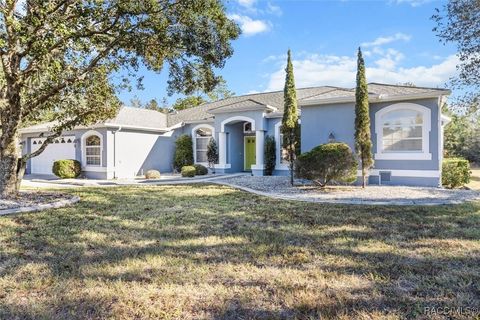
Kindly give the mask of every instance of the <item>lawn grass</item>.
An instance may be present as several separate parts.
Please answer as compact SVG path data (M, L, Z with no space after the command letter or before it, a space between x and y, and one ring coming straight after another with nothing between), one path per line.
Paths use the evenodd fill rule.
M423 315L425 307L479 307L480 300L480 202L454 206L420 207L353 206L291 202L263 198L220 186L219 185L98 188L69 190L81 196L82 201L73 207L34 213L0 217L0 319L283 319L287 318L310 319L363 319L436 318ZM472 318L472 314L454 314L455 318Z

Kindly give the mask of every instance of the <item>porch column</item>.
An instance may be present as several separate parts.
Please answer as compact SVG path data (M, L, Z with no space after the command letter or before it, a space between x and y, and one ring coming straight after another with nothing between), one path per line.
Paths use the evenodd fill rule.
M256 163L252 168L252 174L256 176L263 176L264 172L264 141L265 131L261 130L256 130Z
M219 132L219 166L220 168L224 168L226 164L227 156L227 143L226 132Z
M264 164L264 133L266 133L262 130L257 130L256 133L256 167L259 168L263 168Z

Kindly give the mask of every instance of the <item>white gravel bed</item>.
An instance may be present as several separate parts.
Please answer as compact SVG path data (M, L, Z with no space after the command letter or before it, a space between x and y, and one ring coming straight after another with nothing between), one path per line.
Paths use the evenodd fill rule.
M440 188L426 187L386 186L375 186L371 185L364 189L357 186L342 186L328 187L324 190L305 180L296 180L294 188L290 184L289 177L279 176L270 176L260 177L243 175L245 176L226 177L216 182L236 186L247 191L254 191L259 194L278 198L316 202L340 203L363 204L384 204L407 205L416 204L429 205L452 204L462 203L466 201L480 200L480 192L460 189L452 190Z
M60 193L51 192L21 191L17 197L12 199L4 199L0 198L0 212L5 210L12 209L17 209L21 208L30 207L42 206L62 201L66 201L71 200L73 196Z

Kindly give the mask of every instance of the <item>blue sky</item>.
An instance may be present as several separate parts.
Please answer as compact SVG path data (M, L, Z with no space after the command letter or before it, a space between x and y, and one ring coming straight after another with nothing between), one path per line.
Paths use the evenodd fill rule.
M224 69L217 71L225 78L230 89L238 94L279 90L283 87L286 52L289 47L292 51L297 88L319 85L354 86L356 63L356 48L362 46L367 68L367 81L372 82L400 83L411 82L420 86L444 87L449 78L454 75L457 62L455 46L441 44L432 30L435 24L430 18L434 13L436 7L440 8L445 2L424 0L356 1L352 0L334 1L258 0L230 0L226 5L229 16L238 22L244 32L233 44L235 51L233 57L228 60ZM135 90L121 93L120 98L126 105L135 95L145 102L153 98L160 99L167 96L166 91L167 72L156 74L141 69L144 80L144 90ZM169 102L173 102L178 96L168 97Z

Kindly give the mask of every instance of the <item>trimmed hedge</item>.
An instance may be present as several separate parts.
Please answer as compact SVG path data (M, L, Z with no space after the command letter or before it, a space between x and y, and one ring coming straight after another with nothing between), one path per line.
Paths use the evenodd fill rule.
M190 136L185 134L178 137L176 141L176 145L174 157L174 166L176 170L180 170L184 166L189 166L193 165L194 160L193 153L193 142Z
M194 166L196 171L195 174L198 175L204 175L208 174L208 168L200 164L195 164Z
M145 174L145 178L148 179L160 179L161 175L159 171L157 170L148 170Z
M194 177L196 172L196 170L194 166L183 166L181 169L181 176L184 177Z
M470 169L470 165L468 160L461 158L448 158L443 160L442 167L442 185L446 187L451 189L461 187L470 182L470 176L471 174Z
M79 161L71 159L67 159L65 160L59 160L55 161L52 167L52 172L58 177L64 179L73 178L77 178L81 173L81 165Z
M317 146L310 151L300 155L297 159L295 168L297 176L300 178L311 180L315 183L323 187L332 182L341 183L352 183L356 181L356 173L358 165L357 161L352 151L348 145L344 143L328 143Z

